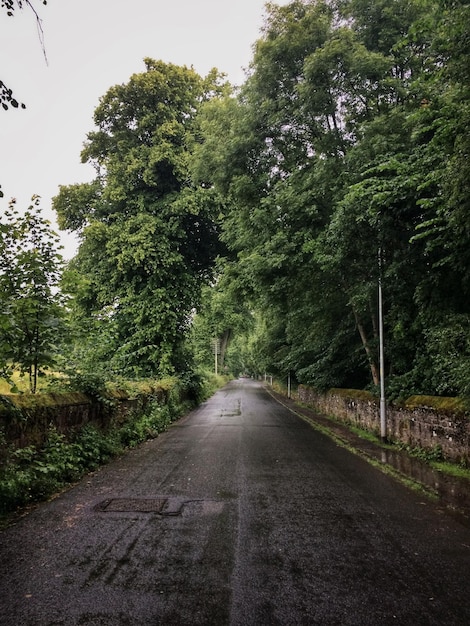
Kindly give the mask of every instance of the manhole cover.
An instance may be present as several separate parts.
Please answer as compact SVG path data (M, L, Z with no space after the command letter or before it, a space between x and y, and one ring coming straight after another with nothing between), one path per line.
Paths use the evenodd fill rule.
M161 513L164 507L167 502L167 498L146 499L132 498L115 498L103 502L98 506L99 510L107 512L146 512Z

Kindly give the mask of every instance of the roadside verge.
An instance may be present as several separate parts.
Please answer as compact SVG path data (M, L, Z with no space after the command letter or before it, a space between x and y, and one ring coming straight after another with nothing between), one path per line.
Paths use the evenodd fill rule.
M404 451L398 449L392 444L384 444L366 437L366 433L362 436L343 423L321 414L311 408L303 406L275 391L266 384L265 389L273 398L314 428L332 439L339 445L362 457L373 466L393 477L412 489L418 491L431 500L440 508L459 519L464 524L470 527L470 479L450 476L433 468L423 460L412 457Z

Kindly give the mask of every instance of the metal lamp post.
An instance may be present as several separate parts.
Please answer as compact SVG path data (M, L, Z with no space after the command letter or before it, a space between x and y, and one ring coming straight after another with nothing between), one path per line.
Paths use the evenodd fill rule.
M212 340L212 345L214 352L214 366L215 374L217 377L218 373L218 355L220 351L220 342L219 338L216 338Z
M379 248L379 267L378 290L378 306L379 328L379 360L380 382L380 431L382 441L385 441L387 436L386 419L385 381L384 352L383 312L382 289L382 252Z

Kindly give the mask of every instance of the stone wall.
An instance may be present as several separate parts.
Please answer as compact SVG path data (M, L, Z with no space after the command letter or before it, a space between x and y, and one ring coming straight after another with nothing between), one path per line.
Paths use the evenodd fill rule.
M109 397L107 402L101 402L83 393L75 392L28 395L0 395L0 429L7 444L17 448L33 445L39 447L44 442L50 427L54 427L58 432L68 437L89 423L106 430L111 424L121 424L130 412L144 407L149 397L144 394L137 398L130 398L125 394L117 394Z
M462 462L470 466L470 416L459 399L416 396L408 399L402 406L387 405L387 437L391 440L413 446L431 450L439 446L444 457L454 462ZM314 408L321 413L352 424L380 435L380 411L378 399L368 392L352 390L334 389L321 394L310 388L300 385L297 391L298 401Z

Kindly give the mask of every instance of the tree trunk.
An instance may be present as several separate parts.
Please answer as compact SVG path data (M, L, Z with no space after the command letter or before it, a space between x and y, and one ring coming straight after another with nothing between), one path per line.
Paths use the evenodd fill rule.
M219 363L221 372L224 366L224 361L226 352L231 336L231 329L226 329L220 338L220 356Z
M361 338L362 343L366 353L368 360L374 385L379 385L380 381L379 370L376 360L370 346L367 336L366 330L361 322L357 313L353 308L353 312L357 328Z

